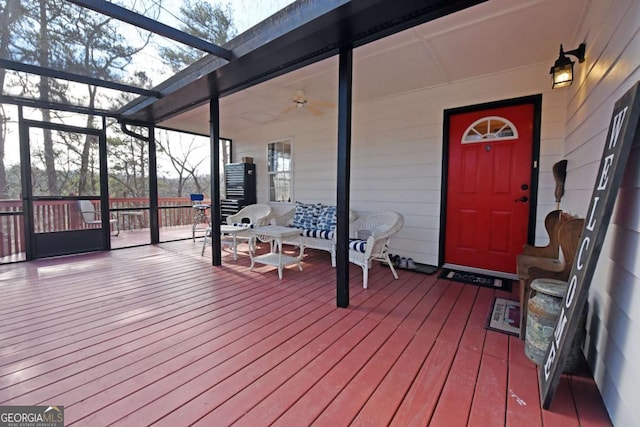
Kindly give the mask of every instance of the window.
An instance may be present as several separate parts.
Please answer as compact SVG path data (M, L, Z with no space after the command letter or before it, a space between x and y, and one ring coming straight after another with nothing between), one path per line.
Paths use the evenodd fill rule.
M267 167L269 187L269 202L291 202L292 198L292 167L291 163L292 159L291 140L272 142L268 144L267 161Z
M462 139L462 144L486 141L487 140L509 140L518 138L517 130L513 124L508 120L501 117L492 116L479 119L467 128Z

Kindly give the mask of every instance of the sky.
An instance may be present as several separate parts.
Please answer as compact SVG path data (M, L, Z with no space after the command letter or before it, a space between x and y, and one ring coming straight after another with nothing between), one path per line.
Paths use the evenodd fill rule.
M221 5L225 10L227 5L231 11L236 34L240 34L244 32L296 0L203 0L213 4ZM171 77L173 73L160 60L155 50L148 53L143 52L135 59L132 65L145 70L155 86ZM161 13L157 20L162 23L176 28L180 28L180 8L184 1L168 0L163 0ZM179 45L176 41L154 36L155 44ZM148 46L145 51L152 48ZM118 0L121 4L123 0ZM194 2L198 0L190 0Z
M203 0L215 5L221 5L224 9L225 5L229 5L238 34L243 32L295 1L296 0ZM168 0L164 0L162 4L164 11L158 20L168 25L177 26L180 7L184 1ZM190 0L193 2L197 0Z
M233 10L234 21L239 34L243 32L272 15L286 6L294 2L294 0L230 0L229 3ZM214 0L213 2L224 4L228 2Z

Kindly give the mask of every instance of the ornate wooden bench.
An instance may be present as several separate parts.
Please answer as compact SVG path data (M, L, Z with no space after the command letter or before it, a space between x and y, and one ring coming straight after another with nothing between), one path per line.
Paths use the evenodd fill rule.
M545 225L549 233L550 244L544 247L536 247L529 245L525 245L523 252L517 259L517 271L520 281L520 296L521 312L520 325L520 338L524 339L526 329L527 309L531 282L537 278L546 278L567 281L573 264L581 232L584 225L584 220L560 211L554 211L548 214L556 217L558 221L545 219Z

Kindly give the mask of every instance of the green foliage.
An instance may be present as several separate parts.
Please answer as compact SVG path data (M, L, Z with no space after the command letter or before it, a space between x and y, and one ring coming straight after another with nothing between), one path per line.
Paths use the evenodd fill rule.
M186 0L180 8L180 14L183 24L178 28L182 31L219 46L224 44L236 34L231 17L231 9L228 3L225 7L202 0ZM181 46L174 47L160 47L160 53L164 63L168 65L175 73L194 63L205 55L199 50Z

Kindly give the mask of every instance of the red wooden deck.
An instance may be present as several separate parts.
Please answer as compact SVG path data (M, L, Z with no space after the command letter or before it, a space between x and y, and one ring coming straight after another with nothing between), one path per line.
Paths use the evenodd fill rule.
M200 257L201 241L187 241L0 266L0 340L0 405L64 405L66 426L220 425L343 426L423 425L444 426L602 426L611 424L590 374L563 376L550 412L540 410L536 368L524 355L522 340L483 328L494 295L516 298L517 286L511 294L443 280L402 270L398 281L383 266L375 266L366 292L361 286L361 269L351 265L351 305L347 310L335 307L335 275L327 253L308 251L303 271L288 267L281 282L272 267L260 266L248 272L249 257L241 254L236 263L226 250L222 267L212 267L210 258Z

